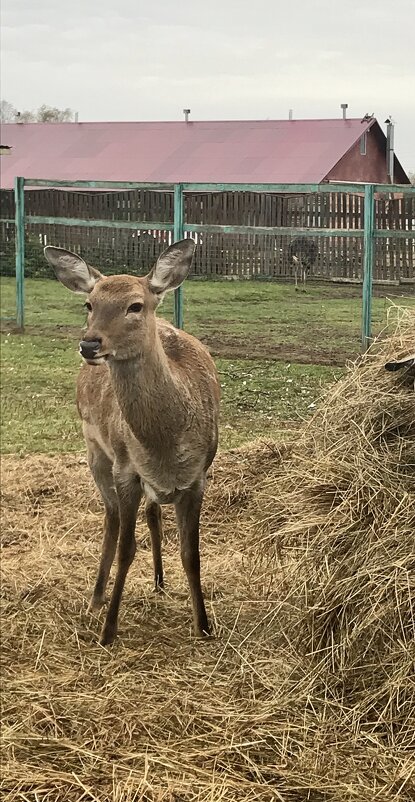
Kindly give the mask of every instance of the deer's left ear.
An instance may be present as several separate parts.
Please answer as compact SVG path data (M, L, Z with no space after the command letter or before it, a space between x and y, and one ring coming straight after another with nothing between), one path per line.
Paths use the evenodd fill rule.
M173 244L161 254L154 268L148 275L149 286L152 292L161 296L167 291L176 289L180 286L187 276L189 272L196 245L195 241L191 239L185 239Z

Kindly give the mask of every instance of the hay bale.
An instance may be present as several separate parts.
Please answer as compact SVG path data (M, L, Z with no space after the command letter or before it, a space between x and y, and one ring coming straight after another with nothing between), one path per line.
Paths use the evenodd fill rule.
M285 581L285 608L295 611L287 615L286 635L311 662L313 695L327 696L338 708L337 725L344 729L369 736L403 753L414 747L415 721L414 657L415 653L415 367L410 360L407 368L389 374L384 364L414 351L415 316L407 314L391 337L376 344L364 358L349 367L344 378L331 388L293 448L290 462L263 490L258 503L268 506L265 522L268 543L281 542L296 555Z

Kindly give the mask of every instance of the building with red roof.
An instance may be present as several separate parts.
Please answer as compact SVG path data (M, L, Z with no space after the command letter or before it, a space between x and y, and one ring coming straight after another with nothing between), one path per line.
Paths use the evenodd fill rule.
M153 182L260 183L316 183L336 181L387 183L387 138L376 119L367 116L363 119L202 121L148 122L9 123L2 125L1 188L12 189L15 176L73 181L85 180ZM410 180L396 156L394 160L394 183L408 184Z

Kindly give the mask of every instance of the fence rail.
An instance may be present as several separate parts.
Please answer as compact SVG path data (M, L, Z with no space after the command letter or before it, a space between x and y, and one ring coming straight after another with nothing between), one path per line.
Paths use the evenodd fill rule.
M124 265L137 267L137 255L146 262L168 243L192 232L198 240L195 274L201 276L216 275L275 278L290 275L292 268L287 259L287 237L303 236L316 238L320 244L315 272L318 277L363 283L362 345L365 349L370 341L371 298L373 281L412 282L415 278L415 188L397 185L326 184L318 185L255 184L162 184L85 181L72 182L16 178L14 197L9 193L1 192L1 222L3 231L10 238L11 218L14 211L16 229L17 321L23 327L24 301L24 229L42 240L83 252L87 258L101 259L104 251L109 262L117 256ZM175 323L182 326L182 293L180 289L175 294ZM25 193L25 187L35 188Z
M187 188L198 186L183 184L184 230L198 235L198 247L193 266L193 276L230 276L281 279L292 277L292 265L289 258L288 237L312 233L318 241L318 254L313 273L319 280L363 281L363 239L364 198L361 185L322 185L319 191L306 194L261 192L253 191L189 192ZM30 188L25 194L27 234L35 240L55 243L84 254L112 272L128 267L140 271L170 242L174 224L174 188L167 184L164 193L156 183L156 189L132 189L120 191L117 184L111 184L111 191L101 191L106 182L91 182L95 190L83 182L77 182L69 191L47 187ZM374 213L377 245L374 250L373 275L374 282L405 283L415 280L415 244L408 233L415 228L415 199L401 192L399 197L376 193L380 185L374 185ZM3 258L3 271L13 269L14 232L9 221L15 216L13 192L3 191L0 195L3 242L8 243L8 258ZM345 191L345 187L359 188L359 193ZM291 189L304 189L304 185L293 185ZM254 233L246 226L254 226Z

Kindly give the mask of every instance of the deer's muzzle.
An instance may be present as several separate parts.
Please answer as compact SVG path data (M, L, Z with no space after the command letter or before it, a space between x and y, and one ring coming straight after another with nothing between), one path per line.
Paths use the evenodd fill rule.
M87 360L94 360L99 356L99 352L102 344L101 340L82 340L79 345L79 351L82 357Z

